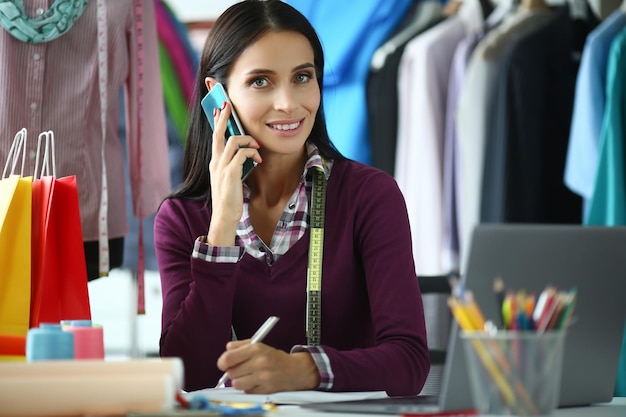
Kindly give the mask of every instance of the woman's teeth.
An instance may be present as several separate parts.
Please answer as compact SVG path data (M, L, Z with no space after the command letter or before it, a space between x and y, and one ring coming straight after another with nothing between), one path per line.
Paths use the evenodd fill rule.
M271 125L272 128L279 130L291 130L296 129L299 125L301 123L297 122L296 123L288 124L281 124Z

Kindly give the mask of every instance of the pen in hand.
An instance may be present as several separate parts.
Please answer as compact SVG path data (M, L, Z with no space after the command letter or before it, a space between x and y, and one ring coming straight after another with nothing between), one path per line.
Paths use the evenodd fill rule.
M278 322L279 318L275 316L270 316L265 322L255 333L252 337L250 341L251 344L256 343L262 341L265 336L267 335L277 322ZM228 375L226 371L219 380L215 388L224 388L225 384L228 379Z

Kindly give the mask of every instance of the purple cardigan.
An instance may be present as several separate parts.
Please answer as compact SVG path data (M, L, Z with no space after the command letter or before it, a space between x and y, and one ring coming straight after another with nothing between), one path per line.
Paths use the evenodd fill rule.
M390 395L407 395L419 393L430 369L422 302L415 273L408 217L403 197L392 177L378 169L352 161L335 161L328 183L324 242L321 307L321 344L329 359L334 377L333 391L355 391L384 390ZM231 323L239 339L249 338L268 316L275 315L281 319L263 342L288 352L294 345L305 344L306 276L309 236L308 231L289 251L270 266L246 254L238 263L210 263L191 256L195 240L207 233L211 210L201 201L189 199L167 199L156 214L154 238L163 291L161 355L181 357L185 368L185 389L189 391L212 387L222 374L215 364L231 337Z

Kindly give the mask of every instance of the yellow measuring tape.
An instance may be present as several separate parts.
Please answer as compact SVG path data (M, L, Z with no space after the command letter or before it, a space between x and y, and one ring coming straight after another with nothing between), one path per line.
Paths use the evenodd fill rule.
M309 256L307 275L307 296L306 327L307 345L319 345L321 332L321 286L324 231L325 202L326 198L326 180L324 172L320 169L316 169L314 173L311 207L311 218Z

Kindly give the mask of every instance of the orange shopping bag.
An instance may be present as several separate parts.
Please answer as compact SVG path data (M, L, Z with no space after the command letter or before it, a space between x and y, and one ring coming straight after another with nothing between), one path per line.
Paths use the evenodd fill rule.
M26 144L26 134L24 129L16 135L7 159L0 184L0 335L26 336L29 326L29 310L31 285L30 280L30 257L31 221L31 190L32 178L24 178L14 173L21 151L25 156ZM12 170L7 170L12 162Z
M75 176L55 178L54 162L51 173L46 167L39 176L36 167L33 185L32 264L32 294L30 308L31 315L30 326L35 327L44 322L58 322L62 320L72 320L91 319L91 315L88 291L86 267L80 218L77 184ZM46 139L46 151L43 157L54 159L54 137L51 131L40 134L37 162L38 166L42 138Z

